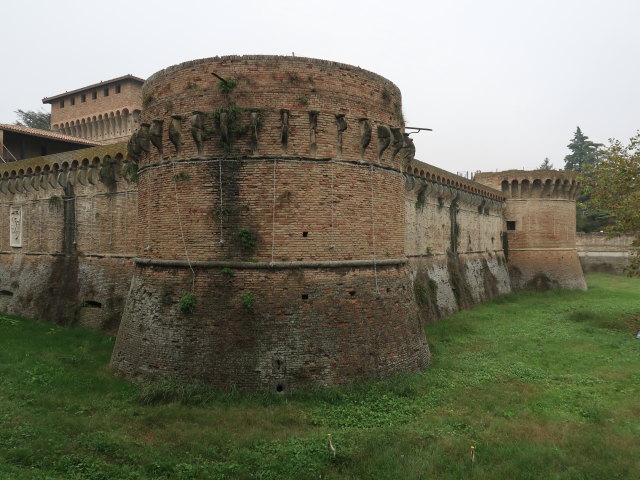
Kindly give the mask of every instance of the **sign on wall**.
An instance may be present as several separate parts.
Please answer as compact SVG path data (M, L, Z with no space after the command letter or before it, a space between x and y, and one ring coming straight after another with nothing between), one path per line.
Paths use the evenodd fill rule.
M22 247L22 207L10 207L10 236L10 247Z

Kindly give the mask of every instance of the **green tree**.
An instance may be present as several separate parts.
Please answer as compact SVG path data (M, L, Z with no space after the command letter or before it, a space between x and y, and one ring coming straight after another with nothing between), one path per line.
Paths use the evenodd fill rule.
M13 112L18 116L18 120L14 124L16 125L29 127L38 129L47 130L51 129L50 122L51 124L51 114L44 111L23 110L19 109Z
M597 164L602 144L591 141L588 136L584 135L578 126L573 138L567 147L572 152L565 157L565 169L575 171L581 173L584 178L590 168ZM610 213L596 208L589 203L589 194L585 191L577 198L576 213L576 231L588 232L599 231L604 229L609 221Z
M565 170L570 170L582 173L586 167L593 165L597 162L600 148L602 144L593 142L589 140L588 136L584 135L578 126L571 142L567 146L571 152L569 155L565 156Z
M596 210L609 211L613 214L612 221L606 230L613 234L634 233L640 232L640 130L626 145L617 140L610 140L610 145L601 151L600 161L589 167L584 178L587 183L585 192L588 197L588 205ZM636 239L631 261L627 270L630 275L640 276L640 239Z
M544 161L538 167L539 170L551 170L553 169L553 165L548 157L545 157Z

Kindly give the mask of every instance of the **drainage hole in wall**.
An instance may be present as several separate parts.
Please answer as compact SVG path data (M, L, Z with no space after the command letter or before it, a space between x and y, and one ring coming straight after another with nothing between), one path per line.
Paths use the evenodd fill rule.
M302 236L304 237L308 237L308 233L309 232L305 231L303 233L302 231Z
M13 292L6 290L0 290L0 296L13 296Z
M278 384L276 387L276 391L278 392L282 392L284 390L284 386L282 384Z
M99 302L91 300L87 300L87 301L82 302L80 306L82 307L93 308L101 308L102 306L103 305Z
M301 297L303 300L307 300L309 297L309 295L307 294L302 294Z

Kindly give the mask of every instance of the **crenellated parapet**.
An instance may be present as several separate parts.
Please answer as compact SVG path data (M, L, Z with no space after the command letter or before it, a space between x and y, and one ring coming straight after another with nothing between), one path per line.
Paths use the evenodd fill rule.
M122 177L122 169L126 152L126 143L107 145L95 147L28 159L4 164L0 164L0 195L10 195L40 191L45 192L65 188L70 185L95 186L110 180L117 183ZM113 179L104 178L107 170Z
M579 192L580 186L576 172L547 170L524 171L510 170L509 171L480 173L475 176L475 180L497 189L500 188L506 197L504 218L505 244L505 251L508 257L512 284L514 288L534 288L543 289L552 287L586 289L586 285L576 250L576 235L575 200Z
M486 213L490 210L496 213L501 212L505 196L498 190L454 174L417 160L413 159L405 164L405 191L414 192L419 196L427 195L434 198L441 198L450 202L463 203L477 208L480 213Z
M476 181L483 183L503 192L506 198L516 199L520 198L527 199L537 198L575 200L581 187L577 172L569 171L543 170L528 171L516 170L511 170L500 172L484 172L476 174Z

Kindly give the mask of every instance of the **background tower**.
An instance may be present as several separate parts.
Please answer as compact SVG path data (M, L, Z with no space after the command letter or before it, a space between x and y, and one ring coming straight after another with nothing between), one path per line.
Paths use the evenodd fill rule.
M554 287L586 290L586 284L576 249L575 201L580 186L575 172L547 170L530 171L511 170L497 173L477 173L475 180L488 186L501 190L506 197L505 222L506 243L505 248L513 288L528 288L545 289Z
M214 385L282 390L348 382L365 377L384 377L396 372L425 368L430 357L407 270L404 243L403 161L410 148L404 135L400 92L394 84L377 75L349 65L299 57L233 56L198 60L167 68L148 79L143 88L141 127L130 140L129 157L138 161L138 245L135 272L113 354L110 368L126 377L151 378L161 376L203 381Z

